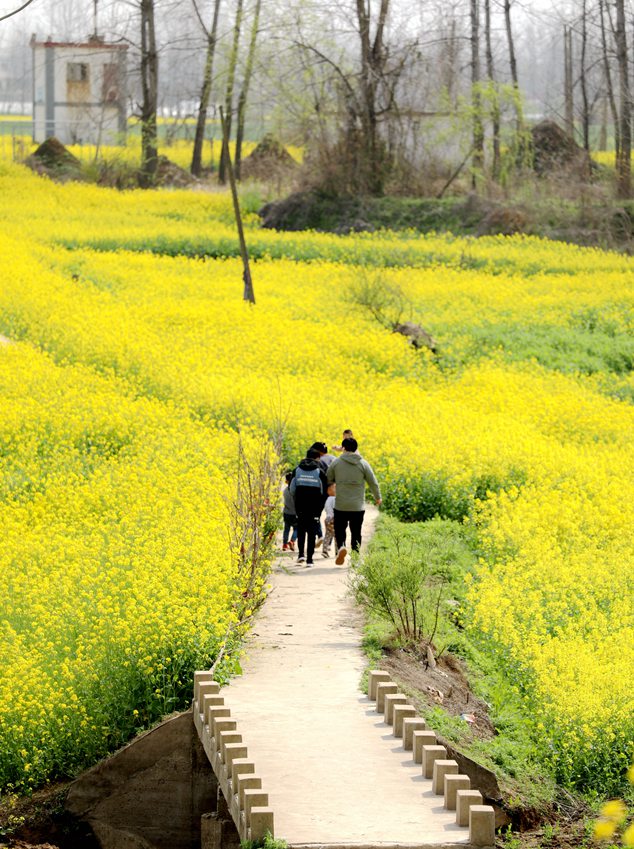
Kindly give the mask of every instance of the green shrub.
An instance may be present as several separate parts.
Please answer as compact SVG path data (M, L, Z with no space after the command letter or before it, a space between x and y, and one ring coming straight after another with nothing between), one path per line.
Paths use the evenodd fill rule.
M420 646L433 643L439 628L441 613L453 582L462 575L465 568L472 562L473 554L465 539L466 530L455 524L438 520L417 526L408 526L387 518L382 521L380 533L375 537L368 553L355 561L351 570L350 581L356 600L372 613L390 622L400 644L407 646Z

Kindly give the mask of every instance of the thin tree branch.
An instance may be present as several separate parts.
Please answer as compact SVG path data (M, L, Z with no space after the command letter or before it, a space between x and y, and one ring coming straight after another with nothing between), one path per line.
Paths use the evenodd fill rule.
M19 13L29 6L35 0L27 0L23 5L11 12L0 17L0 22L5 20Z

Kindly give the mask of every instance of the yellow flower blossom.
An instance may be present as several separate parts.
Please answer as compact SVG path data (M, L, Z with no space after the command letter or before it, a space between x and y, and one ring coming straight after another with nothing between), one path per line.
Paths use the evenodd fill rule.
M241 270L228 195L191 192L117 192L87 185L53 185L10 163L0 163L0 192L12 202L0 205L0 333L14 341L0 349L0 783L26 781L24 762L38 781L96 758L138 727L135 710L144 716L183 698L196 665L209 666L243 591L227 536L235 487L238 428L251 450L263 435L283 431L286 460L292 463L315 439L338 440L343 427L352 427L380 478L387 508L406 513L421 508L470 521L483 554L469 581L466 624L507 665L538 716L543 740L563 781L582 783L608 771L621 775L634 732L630 681L634 660L634 613L632 606L634 499L634 380L627 362L567 369L565 345L576 328L589 348L599 321L611 341L633 336L632 260L626 256L526 237L469 239L440 235L273 233L250 227L257 307L241 302ZM377 267L386 283L398 287L439 342L440 357L419 354L349 300L363 266ZM526 327L552 334L554 363L515 353Z

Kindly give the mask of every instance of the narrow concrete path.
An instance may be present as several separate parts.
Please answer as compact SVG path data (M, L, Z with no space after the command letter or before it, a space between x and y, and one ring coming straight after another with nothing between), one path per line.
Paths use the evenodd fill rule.
M358 686L367 661L361 649L361 618L347 592L347 568L334 565L334 556L326 560L317 551L313 569L297 564L290 558L279 559L272 577L272 591L254 627L243 664L244 673L223 690L227 706L231 708L274 812L276 837L284 838L291 845L369 846L392 845L435 846L468 842L468 830L455 825L455 813L444 810L442 797L431 794L431 784L396 738ZM378 511L369 506L364 527L364 538L370 537Z

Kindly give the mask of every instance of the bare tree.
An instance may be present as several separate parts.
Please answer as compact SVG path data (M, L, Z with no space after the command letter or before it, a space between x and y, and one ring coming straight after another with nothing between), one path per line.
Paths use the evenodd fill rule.
M142 152L140 180L142 186L147 187L155 183L158 163L158 141L157 120L158 98L158 56L156 38L154 0L141 0L140 8L141 12L141 81L142 93L141 116L141 130Z
M0 22L12 17L16 15L21 12L31 4L35 0L28 0L19 7L8 13L7 13L0 17Z
M225 99L225 119L227 142L226 146L223 144L219 166L218 177L220 183L224 184L226 181L228 147L231 136L233 108L233 93L235 82L235 78L243 12L243 0L237 0L236 12L234 21L232 45L229 58Z
M492 145L493 151L492 176L495 181L499 178L500 168L500 124L501 120L499 99L495 84L495 77L492 42L491 25L491 7L490 0L484 0L485 22L485 36L486 54L487 74L492 90L492 95L493 99L491 112L492 128Z
M626 29L625 6L624 0L615 0L616 16L615 38L619 73L619 127L620 143L617 161L617 193L620 198L629 198L631 191L631 103L629 81L628 52Z
M241 174L241 167L242 147L245 125L247 99L252 76L259 25L261 5L261 0L256 0L255 5L244 77L238 101L235 159L235 175L239 181Z
M609 105L614 128L614 136L616 160L618 161L618 152L620 148L620 129L618 111L615 98L607 39L605 18L607 13L609 16L609 9L606 10L606 0L599 0L599 8L601 35L602 52L607 101Z
M524 148L523 134L524 130L524 121L521 94L520 90L515 45L512 24L511 14L512 0L504 0L504 13L505 25L509 54L509 64L511 75L511 79L515 97L516 121L516 127L518 143L518 151L520 154L520 159Z
M572 27L565 25L563 30L564 40L564 95L565 123L568 134L574 138L574 98L573 75L573 50Z
M360 105L362 132L361 145L364 159L367 164L368 188L373 195L382 193L384 167L381 142L378 132L378 87L385 75L386 57L384 38L389 9L390 0L381 0L375 27L374 37L372 33L371 6L369 0L356 0L356 11L361 51L360 88Z
M587 0L582 0L581 7L581 40L580 63L580 84L582 104L582 136L584 149L589 152L590 148L590 140L589 136L590 124L590 109L588 93L587 62L588 39Z
M475 190L477 172L481 171L484 163L484 129L482 119L482 101L480 89L480 52L479 31L480 27L479 12L479 0L470 0L471 42L471 87L472 109L473 167L472 186Z
M206 31L207 43L202 85L201 89L192 157L191 172L194 176L200 176L202 168L202 153L208 109L213 77L213 68L217 38L218 25L221 0L215 0L211 29ZM198 15L198 9L196 5L196 0L193 0L195 10ZM202 25L202 19L198 18Z
M229 144L229 138L228 125L221 106L220 111L223 139L223 152L231 190L233 204L243 268L243 300L252 304L256 303L245 236L242 221L235 177L232 165Z

